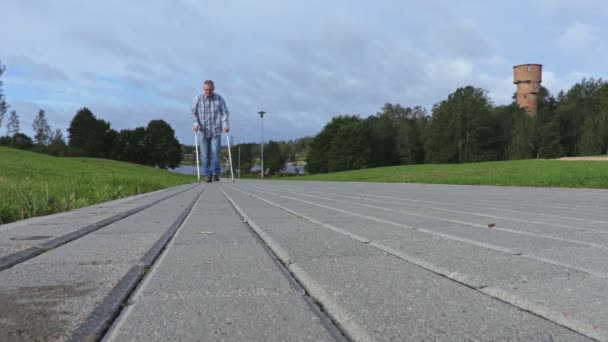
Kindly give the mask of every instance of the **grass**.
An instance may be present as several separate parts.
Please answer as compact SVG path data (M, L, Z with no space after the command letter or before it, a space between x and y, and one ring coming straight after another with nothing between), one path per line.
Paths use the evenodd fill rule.
M517 161L491 162L463 164L437 164L402 166L384 167L306 176L289 178L289 180L326 181L380 182L447 184L515 186L544 187L589 188L608 189L608 162L598 161L570 161L548 160L521 160Z
M60 212L120 198L196 181L196 177L134 164L102 159L88 158L59 158L0 146L0 224Z

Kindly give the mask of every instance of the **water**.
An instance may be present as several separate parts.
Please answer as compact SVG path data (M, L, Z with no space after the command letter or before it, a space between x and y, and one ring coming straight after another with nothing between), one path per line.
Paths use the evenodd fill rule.
M197 170L196 166L188 165L181 165L174 169L170 169L170 171L172 171L184 174L191 175L195 175L197 174Z

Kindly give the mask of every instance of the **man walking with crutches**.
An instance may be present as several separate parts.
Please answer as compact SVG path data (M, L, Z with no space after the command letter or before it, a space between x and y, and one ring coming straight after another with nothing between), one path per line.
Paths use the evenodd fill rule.
M229 112L223 98L215 92L214 82L210 80L205 80L203 87L203 94L196 95L191 111L195 134L199 137L201 160L203 167L203 173L206 182L219 181L220 167L220 152L222 131L229 132Z

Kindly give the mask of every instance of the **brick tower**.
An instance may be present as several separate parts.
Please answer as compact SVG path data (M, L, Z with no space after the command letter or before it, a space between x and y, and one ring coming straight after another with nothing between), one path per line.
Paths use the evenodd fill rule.
M542 64L523 64L521 65L514 66L514 82L517 86L516 102L521 108L525 109L530 116L534 116L537 114L538 104L538 98L537 98L540 88L540 84L542 81Z

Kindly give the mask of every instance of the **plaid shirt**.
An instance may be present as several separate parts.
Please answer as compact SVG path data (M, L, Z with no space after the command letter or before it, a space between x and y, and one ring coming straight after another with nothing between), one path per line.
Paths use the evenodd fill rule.
M229 113L224 100L219 94L215 93L211 98L207 98L204 94L199 94L194 99L191 111L191 117L194 125L198 124L204 137L214 137L222 134L222 128L226 128L229 127Z

